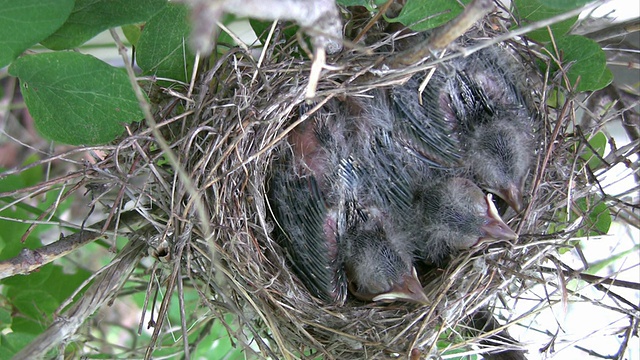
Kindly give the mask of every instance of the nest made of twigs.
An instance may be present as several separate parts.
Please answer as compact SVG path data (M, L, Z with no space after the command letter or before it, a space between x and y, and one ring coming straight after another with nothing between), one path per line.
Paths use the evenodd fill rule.
M276 45L276 38L266 51L271 55L259 67L247 51L235 49L219 59L213 69L202 75L193 97L193 113L167 126L171 130L170 143L179 156L189 181L176 177L174 196L160 201L171 205L172 218L162 220L174 228L173 240L187 235L182 254L183 266L202 289L209 307L226 309L239 317L241 326L250 329L260 351L275 358L300 357L311 354L338 359L407 356L417 349L423 354L440 352L436 345L438 338L450 337L449 351L479 343L482 339L462 335L468 316L493 302L497 295L515 298L535 283L543 260L570 236L566 234L551 241L545 232L550 221L556 221L555 211L565 205L569 193L568 178L574 179L573 197L580 191L588 191L586 179L573 173L571 168L575 151L568 151L581 139L560 137L571 122L545 111L538 135L541 140L537 162L528 185L531 195L527 212L511 219L510 224L522 234L518 242L462 253L445 268L431 270L426 276L425 291L433 304L423 307L402 303L384 305L350 300L342 307L327 306L311 296L291 270L273 234L274 224L266 196L265 185L273 157L283 145L283 139L300 116L311 63L295 55L295 44ZM353 92L363 93L376 86L389 86L397 82L398 73L381 74L366 82L353 81L373 66L379 57L389 57L379 49L391 48L392 36L388 35L368 47L346 51L334 61L339 70L327 72L318 86L318 106L327 98ZM524 62L531 62L540 55L521 44L511 43ZM531 75L540 102L541 83ZM200 202L188 198L192 188L200 196ZM476 29L478 37L491 38L487 31ZM209 223L198 222L198 211L202 211ZM411 74L416 69L406 68L401 75ZM546 157L548 151L554 152L553 162Z
M190 114L167 124L162 129L184 168L187 180L176 175L171 197L156 200L171 209L171 217L160 221L172 227L173 240L185 238L178 249L184 269L200 287L206 303L213 309L222 308L238 316L240 325L249 329L261 353L274 358L301 357L312 354L338 359L404 356L433 353L443 351L435 345L439 338L450 337L449 351L481 341L463 334L468 316L489 305L499 291L505 297L516 297L530 286L530 276L539 272L538 266L547 254L563 243L545 241L544 231L555 210L563 205L567 196L567 177L572 159L568 157L544 163L544 155L555 141L557 147L569 147L567 140L551 137L557 120L547 115L539 130L540 146L536 165L527 189L535 188L527 213L512 218L510 224L522 234L518 242L462 253L443 269L432 269L425 276L425 291L433 304L421 307L404 303L383 304L364 303L351 299L343 307L329 306L312 297L288 265L282 249L274 240L274 226L265 188L273 156L283 147L283 140L296 121L304 121L299 108L305 101L310 63L296 55L296 44L279 45L275 38L266 50L270 55L259 67L250 53L238 48L218 59L212 70L202 74L195 90ZM418 70L410 68L376 76L365 82L353 81L374 66L380 57L390 57L380 49L392 49L393 34L387 34L368 47L346 51L334 60L338 70L326 72L318 86L317 107L328 98L394 84ZM511 43L526 63L538 56L521 44ZM492 35L485 29L476 29L477 36L489 39ZM540 83L532 73L532 81L539 89Z
M544 86L536 62L552 62L533 44L511 39L506 44L529 68L528 80L540 114L538 158L527 183L528 207L523 214L507 213L505 220L521 235L515 243L498 243L460 253L445 267L424 270L422 280L431 305L363 303L350 297L345 306L330 306L311 296L288 265L284 252L275 240L273 220L265 189L272 161L284 145L289 130L309 117L300 110L309 82L310 62L295 39L284 39L283 31L264 46L266 55L259 64L249 49L233 48L218 58L211 59L211 68L198 74L193 92L151 86L152 99L158 99L155 110L155 127L138 126L116 146L103 148L107 156L84 171L84 183L91 184L95 203L116 184L123 184L124 198L130 199L130 210L138 215L135 223L121 219L130 229L129 239L144 239L156 260L150 287L166 287L165 299L171 299L172 291L188 286L196 288L211 314L208 321L218 320L227 325L229 313L236 323L226 326L230 336L248 351L275 359L294 358L358 359L363 358L416 357L451 351L485 352L489 348L520 348L516 343L488 344L484 341L490 335L472 330L468 317L482 309L502 308L538 283L549 283L563 271L542 266L580 229L590 225L586 218L576 222L563 215L568 202L592 192L593 175L582 164L579 155L588 134L597 131L605 121L594 121L580 133L574 130L576 122L572 99L557 109L544 105L552 89L565 89L561 77ZM329 59L333 69L323 72L314 104L304 106L312 112L330 99L396 84L437 60L391 72L380 66L380 60L391 57L399 33L371 32L370 44L354 46ZM497 17L492 20L472 30L473 37L489 42L503 30ZM628 148L608 157L610 167L628 160ZM161 333L167 308L163 304L155 324L155 337ZM547 235L552 223L558 231ZM120 213L111 211L109 220ZM453 51L462 56L464 48Z

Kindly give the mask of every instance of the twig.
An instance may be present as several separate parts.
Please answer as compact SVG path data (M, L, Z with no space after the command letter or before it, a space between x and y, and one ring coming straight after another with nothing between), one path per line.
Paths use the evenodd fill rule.
M0 261L0 280L18 274L27 274L33 271L80 248L85 245L104 236L98 232L88 231L82 231L63 237L53 243L34 250L24 248L20 254L8 260Z
M442 49L447 46L457 38L461 36L476 22L486 15L490 10L493 4L492 0L473 0L463 11L459 16L439 29L430 37L408 50L399 53L393 57L389 64L390 68L401 68L419 63L430 55L434 51Z

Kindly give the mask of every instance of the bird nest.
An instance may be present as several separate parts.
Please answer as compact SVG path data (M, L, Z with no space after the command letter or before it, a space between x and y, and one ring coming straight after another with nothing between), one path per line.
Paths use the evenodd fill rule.
M540 120L536 160L526 185L528 207L519 215L510 210L502 218L520 235L516 241L483 244L455 255L444 267L421 268L420 274L429 305L363 302L351 297L342 306L327 304L312 296L291 269L283 249L276 240L274 219L266 193L272 163L285 146L287 134L331 99L396 85L411 75L441 60L429 59L420 66L410 66L390 72L379 66L381 59L390 58L400 33L377 33L372 29L370 45L351 47L329 60L332 69L322 72L313 104L305 101L311 67L296 39L287 39L281 31L266 45L264 58L257 62L251 50L237 47L212 60L212 68L198 73L193 91L164 88L151 84L152 99L157 99L154 113L155 125L130 127L130 134L114 146L100 149L106 153L101 160L89 166L81 183L91 190L96 205L115 183L124 185L117 199L130 199L129 206L115 205L106 223L120 222L120 232L139 245L130 247L138 253L148 247L155 260L147 296L162 287L166 294L154 322L155 342L168 324L162 324L171 299L181 298L185 287L197 289L203 306L210 310L204 322L219 321L227 325L228 335L247 350L273 358L315 358L338 359L412 357L449 353L485 353L498 349L521 349L518 344L506 338L496 340L494 335L518 320L507 318L504 325L481 332L473 324L473 315L483 311L508 314L510 304L537 284L555 284L558 289L570 270L552 266L556 254L571 246L569 240L579 231L590 231L594 224L586 207L578 209L586 215L578 218L566 215L576 198L599 199L601 195L591 196L595 179L580 156L588 137L602 126L602 121L594 121L586 128L577 128L571 100L561 108L548 107L550 92L564 88L562 79L550 79L546 88L536 62L552 62L536 45L510 39L502 43L531 70L527 76ZM489 41L504 32L495 17L470 32L477 41ZM611 165L628 161L623 148L605 160ZM467 49L459 46L448 54L461 57ZM185 330L192 326L189 314L183 314Z
M182 266L182 273L191 285L199 288L205 304L222 319L228 311L234 314L245 334L232 333L241 341L254 343L262 354L276 358L319 356L338 359L406 356L458 350L475 343L483 347L518 347L507 344L482 345L483 337L470 335L469 316L493 304L497 294L514 299L536 282L543 261L548 253L566 245L564 241L550 241L546 231L556 211L565 205L569 191L567 185L573 158L545 159L549 151L568 154L576 139L563 139L553 132L559 126L553 116L546 116L539 130L541 140L537 163L527 187L532 194L528 209L521 215L510 214L509 224L520 233L519 241L478 248L459 254L444 268L427 269L421 273L426 295L433 302L426 307L399 302L388 304L366 303L350 298L344 306L327 305L311 295L292 270L283 250L276 241L275 226L266 190L272 162L286 145L284 140L292 128L309 118L303 109L320 108L328 99L394 85L420 69L408 67L399 72L382 72L361 81L375 66L380 57L390 57L395 34L388 34L368 47L348 50L331 61L337 70L325 72L317 86L317 101L310 105L305 102L311 63L297 55L295 44L273 40L267 49L268 57L258 66L252 54L237 47L216 61L213 69L201 74L193 95L187 101L189 111L171 116L159 126L184 173L161 178L151 177L149 184L164 183L170 191L155 193L154 208L165 209L154 219L162 239L167 239L169 255ZM528 63L535 55L527 48L513 42L511 47ZM476 36L488 39L495 35L484 29L475 29ZM447 349L437 348L438 339L450 339ZM150 149L157 139L150 138L140 147ZM530 81L541 89L539 81L532 72ZM586 183L575 187L586 189Z

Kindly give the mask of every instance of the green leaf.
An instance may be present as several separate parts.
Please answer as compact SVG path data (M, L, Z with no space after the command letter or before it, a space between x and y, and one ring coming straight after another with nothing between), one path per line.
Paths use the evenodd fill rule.
M556 232L565 229L565 224L572 224L582 216L582 221L581 226L575 234L578 238L582 237L597 236L608 233L612 223L612 217L608 206L601 197L595 194L590 194L585 197L577 199L573 208L572 206L568 219L565 209L560 210L555 214L554 219L549 225L548 232ZM560 253L568 251L570 249L562 250L561 248Z
M92 275L92 273L82 268L76 268L74 272L65 271L62 267L55 265L51 275L47 280L45 287L52 297L61 303L72 295L83 283L86 280Z
M147 21L151 16L166 6L167 0L77 0L70 16L61 28L41 43L51 49L57 50L74 48L81 45L103 31L113 27Z
M567 11L565 9L549 7L541 3L541 0L513 0L514 9L511 10L520 21L520 26L514 26L513 29L535 22L551 18ZM556 39L567 33L579 17L576 16L571 18L551 25L550 27ZM551 39L547 28L542 28L526 33L529 38L542 42L547 42Z
M415 31L422 31L434 28L444 24L459 15L464 9L461 3L466 4L470 3L470 0L407 0L398 17L386 20L390 22L399 22Z
M11 332L6 334L0 335L0 359L10 359L19 351L30 343L37 336L30 333L15 332Z
M593 0L537 0L540 4L548 8L564 10L566 11L575 9L585 5Z
M38 289L32 289L23 291L15 297L11 299L13 304L21 314L29 318L42 321L43 319L50 320L53 313L56 310L60 303L49 294L46 290Z
M607 234L610 228L612 222L612 218L608 207L605 203L601 202L594 206L591 210L588 216L591 224L593 224L593 227L601 234Z
M368 9L368 10L372 10L376 8L376 6L379 6L385 3L388 0L336 0L337 4L340 5L347 7L350 6L362 6Z
M346 6L344 7L353 6L365 6L369 4L371 2L368 0L338 0L335 2L339 5Z
M123 33L131 45L132 44L133 46L137 46L137 44L141 35L143 26L139 25L133 25L129 24L131 25L125 25L121 27Z
M59 265L47 264L38 270L26 275L13 276L2 280L2 284L7 287L6 294L10 297L17 297L24 291L36 290L41 289L45 291L58 301L61 302L67 299L91 274L89 271L77 267L72 273L72 267L65 270Z
M30 216L30 209L34 209L33 206L20 202L16 203L14 199L9 197L0 198L0 207L4 207L9 203L15 204L0 211L0 260L4 260L16 256L24 247L33 248L40 246L40 240L34 236L28 238L25 244L20 242L20 237L29 227L30 220L34 220ZM39 165L35 167L16 174L5 176L0 179L0 192L7 192L12 191L36 184L43 179L42 169ZM32 157L24 163L26 164L35 160L37 157ZM47 206L49 205L38 202L37 206ZM37 212L41 212L35 208Z
M20 78L22 92L29 111L36 123L36 127L45 137L57 141L75 145L84 144L88 145L103 144L113 140L123 132L123 124L139 120L144 117L127 76L122 70L111 66L91 56L72 52L57 52L25 56L15 61L9 69L9 73Z
M37 320L23 316L17 316L13 318L11 327L14 332L32 334L38 334L44 331L49 324L49 322L44 320L42 317Z
M604 156L605 151L607 144L607 138L604 133L598 132L589 139L589 143L591 147L585 147L580 157L586 162L592 170L596 170L601 166L602 162L600 158ZM596 156L591 148L593 148L599 156Z
M41 165L37 165L13 175L3 176L0 180L0 192L7 192L38 184L43 180L43 169ZM22 164L22 166L26 166L39 160L39 156L35 154L28 157ZM0 168L0 173L5 169Z
M587 236L595 236L607 234L610 228L612 221L612 217L607 204L602 201L602 199L594 195L593 195L576 200L576 204L577 206L585 216L585 227L576 233L578 237ZM577 215L572 215L572 218L577 218Z
M42 165L37 165L25 170L20 172L19 175L24 182L25 187L37 185L44 179L44 171ZM33 154L24 161L22 165L25 166L36 162L40 160L39 156L37 154Z
M220 321L214 320L210 320L215 322L208 334L198 343L194 353L193 358L204 359L212 357L212 354L216 354L221 358L238 359L242 358L242 349L234 345L228 335L227 329ZM233 319L227 316L231 324ZM310 354L306 354L306 358L310 358Z
M56 190L46 193L43 200L38 202L36 207L23 202L14 203L11 198L6 198L0 199L0 205L4 206L10 202L13 203L13 207L6 209L0 213L0 260L8 259L17 255L25 248L34 249L42 245L38 235L48 230L53 231L57 231L57 225L49 224L41 224L37 225L33 228L31 233L26 239L24 243L20 241L21 237L34 221L38 217L44 214L44 209L47 209L53 202L58 201L58 195ZM72 202L72 197L62 202L59 202L53 215L49 212L46 213L51 221L60 222L60 218L56 215L65 212L70 206Z
M74 2L73 0L0 0L0 68L6 66L25 50L41 41L56 31L65 21L71 12Z
M25 248L34 249L42 245L37 233L30 235L23 244L19 238L29 229L30 223L34 221L21 209L6 209L0 213L0 235L4 240L4 247L0 253L0 260L5 260L16 256ZM40 233L44 229L49 228L46 226L38 228ZM0 201L0 205L6 205L6 201ZM4 279L0 281L6 281Z
M547 99L546 104L549 108L558 109L560 109L566 102L566 96L565 92L561 91L556 87L554 87L551 91Z
M91 276L90 272L83 269L78 269L74 272L66 271L59 265L48 264L27 275L20 275L2 280L3 293L20 314L14 315L12 327L13 330L34 333L41 331L43 326L47 326L47 322L42 319L51 319L54 312L62 302L69 298L82 283Z
M4 308L0 308L0 333L5 328L10 326L12 320L10 311Z
M20 242L20 238L25 232L29 228L29 224L24 221L29 219L22 210L18 209L13 212L11 208L0 212L0 235L3 240L4 245L0 254L0 260L5 260L14 257L19 254L23 248L27 248L34 249L41 245L41 243L38 237L32 236L28 237L24 244ZM7 202L3 201L0 201L0 205L5 206ZM4 279L0 281L7 281Z
M15 256L24 248L34 249L41 245L39 234L46 231L53 231L57 230L57 225L43 223L35 226L25 242L21 243L20 238L33 222L37 218L45 214L51 221L60 223L59 215L65 212L72 205L73 197L60 202L62 189L54 189L34 199L39 200L32 205L31 199L29 201L17 202L11 197L0 198L0 206L4 207L11 202L12 206L0 211L0 259L3 260ZM38 165L0 179L0 192L7 192L35 185L44 180L43 166ZM33 163L40 158L35 154L26 159L23 166ZM58 203L53 214L48 210L54 202Z
M563 66L567 71L567 76L572 87L579 81L576 90L578 92L599 90L610 84L614 77L606 64L606 55L597 42L582 36L576 35L569 35L556 40L557 48L561 56ZM552 44L548 44L547 48L551 53L555 53Z
M166 7L148 21L140 37L137 48L137 62L146 74L187 82L190 77L193 68L194 56L189 50L187 45L190 32L190 25L188 20L189 12L185 6L172 4Z

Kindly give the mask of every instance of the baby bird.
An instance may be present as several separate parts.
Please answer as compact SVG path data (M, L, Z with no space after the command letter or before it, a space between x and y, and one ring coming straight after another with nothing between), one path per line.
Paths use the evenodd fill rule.
M268 197L278 229L277 240L282 246L293 269L310 293L327 303L341 305L345 302L347 294L346 278L338 252L339 240L339 226L342 226L340 197L342 192L335 180L337 167L332 164L332 155L326 143L325 132L321 127L324 119L310 119L290 133L288 140L288 147L278 155L281 157L274 162L269 183Z
M346 286L359 299L370 301L391 301L397 300L427 303L426 298L412 264L412 243L401 244L390 240L384 228L388 220L385 214L378 210L376 197L370 186L376 183L369 181L371 165L377 162L368 145L374 126L368 122L358 124L357 107L335 101L328 104L323 112L293 131L289 137L290 151L282 154L280 160L274 164L269 194L275 218L282 234L277 238L286 250L288 258L297 274L311 293L327 302L340 305L346 301Z
M427 156L411 145L416 144L419 138L398 137L395 128L403 119L397 118L389 103L387 94L380 90L369 92L370 97L352 98L350 104L353 109L358 109L352 119L370 123L377 122L377 126L364 132L369 136L368 155L355 151L366 175L361 177L365 190L359 196L360 201L375 205L384 219L373 224L382 223L386 226L371 226L358 233L364 237L353 237L364 243L365 236L374 237L370 234L385 232L385 243L370 246L385 246L401 250L401 253L413 253L415 257L431 263L442 264L457 250L471 247L484 236L494 235L499 238L512 237L513 233L502 221L495 211L494 203L489 204L479 188L471 181L461 178L453 178L449 170ZM374 274L371 270L366 270L367 263L358 259L354 264L360 266L364 274ZM345 251L345 258L358 258L353 251ZM430 133L425 133L424 141L435 142ZM381 258L380 253L369 258ZM498 221L489 221L497 216ZM378 247L379 251L385 247Z
M337 209L329 206L322 192L314 175L298 175L291 170L291 160L285 160L280 164L274 166L274 173L269 185L269 194L270 202L279 232L277 239L284 249L291 266L310 293L328 303L340 305L344 303L347 294L346 279L338 254L338 240L337 230L338 216Z
M413 264L412 250L405 244L392 241L385 232L378 216L370 213L363 218L359 225L352 229L348 230L343 239L342 255L348 280L349 290L358 299L366 301L404 301L424 304L428 304L428 299L424 293Z
M365 191L360 191L357 197L362 204L368 204L367 209L377 208L370 218L373 223L360 229L350 241L364 243L355 247L370 259L379 259L375 263L384 263L384 253L390 257L397 256L385 249L394 250L402 256L412 253L413 257L442 266L454 252L470 248L484 239L509 240L517 236L501 219L490 196L484 196L482 190L470 180L454 175L454 171L436 161L432 161L418 149L410 147L420 138L397 137L394 129L403 119L398 119L389 104L388 97L382 90L374 90L366 97L351 99L350 108L358 110L353 112L352 121L375 123L375 127L366 129L367 140L366 150L357 149L353 151L362 168L359 178ZM345 263L354 258L352 266L347 266L347 277L353 280L353 268L359 265L359 273L368 274L369 279L377 277L357 252L348 250L344 252ZM410 274L407 270L411 260L395 261L396 265L404 263L404 274ZM422 139L431 143L437 139L426 133Z
M393 105L398 117L394 131L407 148L434 163L459 168L459 176L469 176L483 189L500 197L519 213L524 207L523 190L527 175L532 164L535 142L533 131L534 117L531 104L521 80L523 69L516 64L509 52L496 46L476 52L465 58L455 58L441 65L437 68L420 98L417 90L427 73L418 73L401 86L392 89ZM443 139L434 147L433 138Z
M467 179L457 177L444 179L431 183L423 183L416 186L413 191L412 216L397 217L398 232L403 234L405 241L413 241L416 256L432 264L441 265L447 261L449 256L461 250L468 249L484 240L512 240L518 236L505 224L498 214L490 194L485 196L480 188Z

